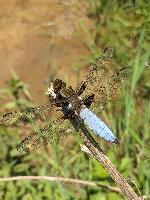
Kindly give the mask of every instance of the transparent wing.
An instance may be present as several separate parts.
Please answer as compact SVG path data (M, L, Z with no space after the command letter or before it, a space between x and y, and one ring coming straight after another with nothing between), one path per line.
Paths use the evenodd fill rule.
M129 67L125 67L121 69L117 72L115 74L114 72L112 76L105 81L105 80L96 87L95 87L93 91L94 95L94 104L92 104L91 109L94 109L95 112L101 111L110 103L114 100L120 88L121 90L122 86L124 86L129 78L129 76L131 72L131 68Z
M28 152L37 149L42 145L47 145L49 143L55 143L62 139L63 137L67 135L63 128L60 129L59 125L57 123L56 126L58 127L56 127L50 123L32 133L21 141L21 143L17 145L17 149L21 154L23 151Z
M128 66L121 69L117 71L114 70L114 67L111 62L105 59L103 59L99 58L97 62L95 64L93 68L85 78L82 82L80 87L77 90L78 95L80 95L83 99L84 100L88 99L88 97L92 97L94 99L91 108L95 112L99 112L105 108L105 106L109 104L115 97L118 91L125 83L128 79L130 74L131 74L131 67ZM104 52L106 54L107 52L108 51Z
M25 108L15 111L4 114L3 113L0 117L0 125L9 126L20 126L25 125L32 124L39 121L44 121L48 115L49 109L49 105L47 104L43 104L43 105L35 107L31 107Z
M40 128L36 131L32 133L26 137L17 145L17 149L20 153L24 152L28 152L34 150L38 148L42 145L46 145L49 143L56 143L65 137L69 134L70 134L70 124L68 120L66 118L64 121L62 111L60 111L57 107L53 106L52 108L51 106L50 116L46 123Z
M89 68L91 68L89 73L87 75L83 80L80 85L77 89L77 94L79 95L83 93L85 88L87 96L88 95L90 95L92 93L93 89L94 88L98 86L101 80L103 80L105 76L109 73L110 73L110 70L113 69L111 62L109 61L112 56L113 49L111 48L113 47L107 47L104 51L99 57L95 63Z

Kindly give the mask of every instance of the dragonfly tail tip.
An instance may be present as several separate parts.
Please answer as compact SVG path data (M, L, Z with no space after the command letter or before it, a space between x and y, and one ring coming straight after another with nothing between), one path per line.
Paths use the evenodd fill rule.
M114 143L116 144L120 144L118 140L119 139L115 139Z

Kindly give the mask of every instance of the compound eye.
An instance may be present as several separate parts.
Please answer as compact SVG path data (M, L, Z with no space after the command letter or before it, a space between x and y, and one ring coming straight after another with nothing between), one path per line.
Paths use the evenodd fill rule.
M55 93L59 93L62 88L66 87L66 83L59 79L56 79L53 84L54 90Z

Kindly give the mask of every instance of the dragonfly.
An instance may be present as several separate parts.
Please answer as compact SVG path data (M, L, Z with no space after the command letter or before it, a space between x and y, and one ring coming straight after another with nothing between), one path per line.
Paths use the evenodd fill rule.
M25 108L15 111L4 114L0 117L0 125L11 126L19 126L38 123L44 125L37 130L33 132L22 140L17 146L17 150L20 152L29 152L40 147L41 144L46 145L50 143L57 142L72 132L70 128L70 121L73 121L77 116L88 128L98 136L109 142L118 144L118 139L112 131L104 121L100 119L99 115L104 108L113 100L121 87L125 84L128 79L131 72L131 66L126 66L116 71L112 66L111 58L112 56L113 48L109 46L104 51L98 58L94 64L90 68L89 72L75 90L71 86L67 86L66 83L59 79L57 79L49 84L48 89L46 93L48 96L48 100L45 104L38 106ZM79 131L80 124L76 124L75 129Z

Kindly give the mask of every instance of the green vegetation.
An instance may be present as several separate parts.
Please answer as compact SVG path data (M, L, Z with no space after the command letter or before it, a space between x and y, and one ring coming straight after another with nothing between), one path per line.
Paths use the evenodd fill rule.
M128 64L133 67L133 73L130 82L127 87L121 90L121 94L113 104L102 114L106 119L120 140L120 145L112 145L102 141L100 143L103 149L119 171L123 175L128 179L130 183L137 193L140 191L142 195L150 196L150 153L149 149L150 139L150 63L148 66L148 62L150 55L150 2L148 1L117 1L89 0L88 17L94 25L90 32L82 21L80 24L85 36L84 41L91 52L91 58L85 58L87 63L92 62L98 54L99 48L103 49L107 45L111 45L115 47L114 57L112 59L117 66L124 66ZM0 177L39 175L54 176L87 180L106 185L116 186L107 173L97 161L81 152L80 147L81 141L80 137L76 134L69 136L67 140L59 144L52 144L30 153L21 155L16 151L16 147L25 131L15 128L10 128L0 127ZM0 182L0 200L20 199L25 200L44 200L48 199L52 200L63 199L61 200L86 199L93 200L100 199L115 200L124 199L121 195L102 187L97 188L95 187L66 184L59 182L20 180L18 181ZM9 110L23 106L32 104L30 100L26 85L20 81L18 77L14 76L8 83L8 88L0 90L0 97L5 100L6 98L10 98L10 103L1 105L1 110Z

